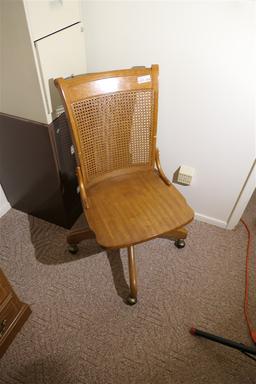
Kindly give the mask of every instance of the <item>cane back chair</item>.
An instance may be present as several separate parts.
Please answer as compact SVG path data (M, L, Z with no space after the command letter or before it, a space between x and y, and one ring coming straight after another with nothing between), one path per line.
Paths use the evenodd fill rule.
M127 302L134 305L137 301L137 282L134 249L134 245L158 237L167 237L174 241L178 248L184 247L187 230L183 227L193 219L193 212L183 197L169 181L162 170L156 145L158 98L158 66L153 64L151 68L137 67L130 69L88 74L66 79L59 78L54 81L61 94L71 129L77 158L77 174L83 208L90 229L73 231L68 236L69 250L74 253L78 250L77 244L82 240L94 237L102 247L111 249L127 247L130 283L130 295Z

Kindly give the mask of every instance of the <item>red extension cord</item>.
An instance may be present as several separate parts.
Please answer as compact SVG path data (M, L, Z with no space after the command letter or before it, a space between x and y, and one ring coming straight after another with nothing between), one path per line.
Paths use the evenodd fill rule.
M239 220L241 221L245 228L247 232L248 239L247 244L246 261L245 282L245 288L244 309L244 313L248 328L252 340L256 345L256 331L253 327L248 314L248 310L249 292L249 263L251 243L251 234L249 229L247 225L244 221L243 219Z

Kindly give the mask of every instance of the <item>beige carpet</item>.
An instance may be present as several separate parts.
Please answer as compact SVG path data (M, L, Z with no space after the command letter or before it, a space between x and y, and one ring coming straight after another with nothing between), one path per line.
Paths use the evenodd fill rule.
M11 209L0 221L0 248L1 266L18 294L25 302L30 303L33 313L0 362L0 384L21 384L93 383L98 384L125 383L180 383L196 384L205 383L217 384L226 383L256 383L256 363L238 352L190 335L188 331L192 325L251 345L243 314L244 275L245 267L246 233L241 223L234 231L228 231L195 221L190 227L190 233L185 249L177 250L171 241L158 239L136 247L139 289L139 303L133 307L127 306L123 300L128 295L126 251L113 252L107 256L92 240L83 243L77 256L68 255L65 242L66 230ZM256 195L255 193L244 215L255 237L256 233ZM256 306L251 304L251 316L256 327ZM254 298L256 303L256 292L254 283Z

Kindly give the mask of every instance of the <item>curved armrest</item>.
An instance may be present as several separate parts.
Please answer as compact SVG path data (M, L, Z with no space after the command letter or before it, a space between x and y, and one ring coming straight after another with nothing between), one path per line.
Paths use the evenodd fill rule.
M157 147L156 152L156 159L155 157L156 165L157 169L161 178L167 185L171 185L171 183L169 179L168 179L164 173L164 172L161 166L159 153L159 149Z
M79 184L80 194L82 201L85 205L86 209L90 208L89 207L88 201L88 197L87 197L83 181L82 174L80 166L77 166L76 172L77 174Z

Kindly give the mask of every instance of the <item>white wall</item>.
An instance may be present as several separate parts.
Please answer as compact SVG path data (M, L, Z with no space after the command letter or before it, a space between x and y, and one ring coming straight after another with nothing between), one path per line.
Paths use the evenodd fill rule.
M10 205L7 200L3 190L0 184L0 217L2 216L11 208Z
M34 56L27 24L24 6L22 0L0 0L2 11L2 18L0 26L0 33L3 37L2 42L2 58L0 78L2 93L2 102L0 106L0 112L45 123L47 123L41 91L39 83L38 76L34 60Z
M229 229L233 229L236 225L240 219L247 205L248 204L253 193L256 188L256 159L255 161L250 172L246 181L245 184L242 189L238 200L234 207L234 208L228 220L228 223L227 228Z
M255 131L253 104L255 62L253 42L255 38L255 4L251 1L236 1L232 2L220 1L197 2L173 1L166 2L158 1L83 1L83 9L85 28L87 39L86 44L89 72L114 69L156 63L160 64L160 90L158 140L163 167L170 178L180 164L190 165L196 169L196 175L192 187L179 187L202 220L225 226L253 163L255 156Z

